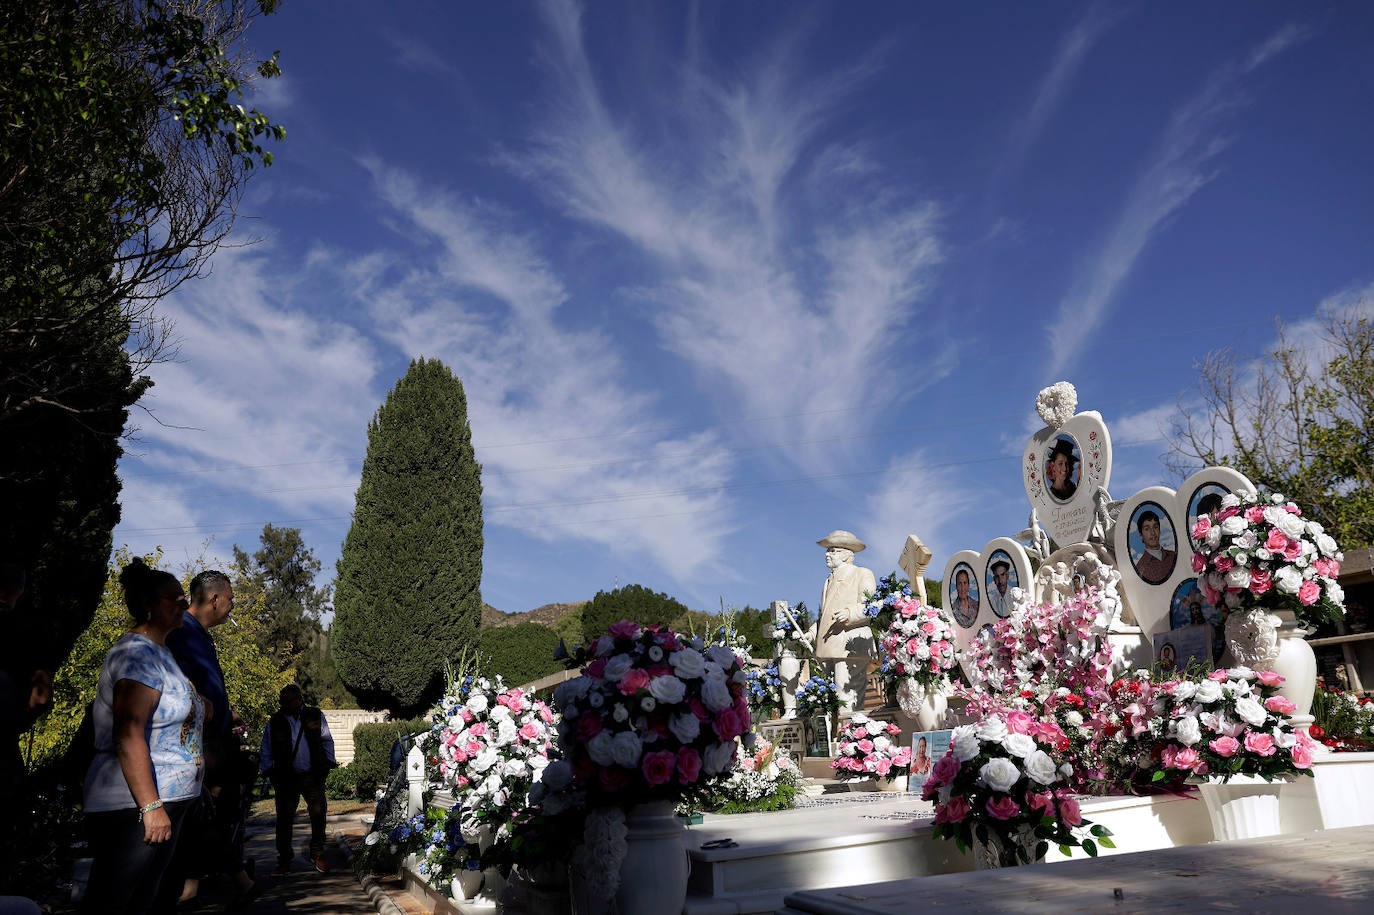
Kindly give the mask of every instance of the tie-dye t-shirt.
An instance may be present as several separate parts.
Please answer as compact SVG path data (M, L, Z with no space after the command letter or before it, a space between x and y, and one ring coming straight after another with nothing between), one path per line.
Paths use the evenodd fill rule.
M126 678L160 691L159 702L145 729L159 796L164 802L199 796L204 770L202 746L203 702L177 664L169 650L140 635L127 633L109 650L100 674L95 702L92 710L96 751L85 782L85 808L89 813L136 807L113 743L114 718L113 705L115 684Z

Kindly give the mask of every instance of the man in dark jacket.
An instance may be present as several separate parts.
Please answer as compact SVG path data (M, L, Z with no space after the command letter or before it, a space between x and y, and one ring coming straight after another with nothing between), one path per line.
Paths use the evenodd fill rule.
M268 773L274 787L275 797L278 866L272 873L279 876L288 873L293 856L291 843L295 811L301 797L305 798L311 826L310 859L318 872L325 873L330 869L323 857L326 813L325 779L329 770L336 767L333 739L321 709L304 705L303 693L298 685L290 684L280 692L281 710L272 716L264 733L261 750L261 769Z

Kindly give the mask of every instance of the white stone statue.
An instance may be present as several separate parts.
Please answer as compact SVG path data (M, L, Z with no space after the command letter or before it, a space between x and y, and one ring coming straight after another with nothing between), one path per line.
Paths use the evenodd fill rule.
M876 590L876 579L872 570L854 565L854 555L867 546L849 531L836 530L817 543L826 549L826 564L832 571L825 583L817 622L812 640L817 660L832 669L843 715L851 715L862 702L868 668L876 655L876 648L868 617L864 614L865 594Z

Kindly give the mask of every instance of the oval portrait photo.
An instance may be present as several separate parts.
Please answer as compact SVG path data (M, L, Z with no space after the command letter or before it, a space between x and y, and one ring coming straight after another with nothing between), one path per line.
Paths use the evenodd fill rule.
M991 608L999 618L1006 618L1012 609L1010 594L1011 589L1020 586L1016 569L1009 554L1004 550L996 550L989 558L985 575L985 584Z
M1221 509L1222 498L1229 493L1228 489L1220 484L1212 483L1206 483L1201 485L1194 491L1189 500L1187 514L1187 530L1190 541L1195 551L1200 547L1200 541L1192 536L1192 530L1198 518L1204 515L1213 515Z
M1160 584L1166 581L1173 573L1177 557L1175 532L1173 523L1166 512L1158 503L1144 502L1132 513L1128 535L1128 545L1132 565L1141 579L1150 584Z
M1060 502L1066 502L1073 497L1077 489L1081 460L1081 452L1077 443L1071 435L1059 434L1047 452L1044 472L1049 492L1052 498Z
M973 569L966 562L960 562L955 567L947 584L947 590L950 610L956 623L963 628L971 628L976 619L979 609L979 594Z

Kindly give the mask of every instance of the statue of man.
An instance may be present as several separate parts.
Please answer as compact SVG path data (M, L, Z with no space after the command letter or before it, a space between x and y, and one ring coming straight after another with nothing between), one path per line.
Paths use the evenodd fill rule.
M843 715L851 715L861 703L866 684L867 671L876 654L874 638L864 611L864 594L876 590L876 580L872 570L854 565L854 555L867 546L852 533L837 529L818 542L826 551L826 564L832 571L825 583L813 641L817 660L832 668Z

